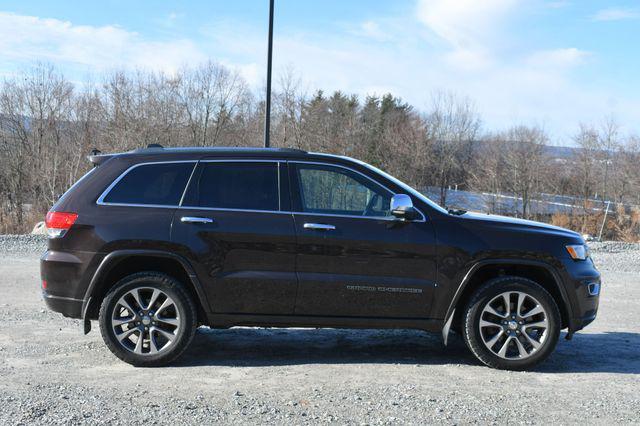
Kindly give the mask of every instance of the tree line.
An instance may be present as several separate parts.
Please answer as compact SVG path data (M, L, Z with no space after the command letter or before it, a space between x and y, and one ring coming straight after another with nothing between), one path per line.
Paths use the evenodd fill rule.
M341 92L326 93L321 90L308 93L294 72L287 70L279 77L273 96L271 145L351 156L372 164L418 188L437 187L439 196L435 201L447 207L450 188L514 195L522 200L517 216L556 221L582 232L593 232L599 217L593 208L607 200L614 203L614 214L625 217L625 231L607 229L613 238L637 239L639 212L629 205L640 204L640 137L623 134L614 119L580 125L574 137L576 147L565 157L554 157L547 148L551 143L545 130L539 126L517 125L502 131L490 132L484 129L481 117L470 98L443 91L434 93L427 108L418 109L391 94L362 97ZM104 152L125 151L156 143L166 146L262 146L263 140L265 98L252 91L238 72L211 61L170 74L145 71L114 71L101 78L99 82L73 83L51 64L40 64L0 83L0 233L27 233L63 192L90 168L85 156L95 147ZM540 193L570 195L580 198L583 211L574 217L558 218L541 217L530 204Z

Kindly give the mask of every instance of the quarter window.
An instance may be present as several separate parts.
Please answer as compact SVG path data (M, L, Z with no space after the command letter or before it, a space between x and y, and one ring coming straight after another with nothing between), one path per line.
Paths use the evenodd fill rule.
M162 163L160 164L149 164L138 166L132 169L122 178L116 184L103 199L104 203L149 205L178 206L186 185L195 163Z
M391 194L379 185L354 172L344 169L330 166L299 164L296 169L300 192L300 201L303 212L329 214L375 217L390 216L390 206Z
M268 163L252 162L248 163L236 162L205 162L201 164L201 171L192 182L182 205L193 207L218 208L252 210L279 211L278 165L275 163Z

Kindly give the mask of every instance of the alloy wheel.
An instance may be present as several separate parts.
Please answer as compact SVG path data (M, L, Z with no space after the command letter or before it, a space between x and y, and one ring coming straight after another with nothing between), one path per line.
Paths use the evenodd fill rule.
M116 302L111 317L111 324L115 337L122 347L131 352L143 356L156 355L166 351L177 340L181 324L181 319L174 300L161 290L149 287L138 287L127 292Z
M524 359L528 358L538 351L547 340L549 327L548 315L542 304L535 298L529 294L519 291L508 291L500 294L490 300L484 307L480 316L479 326L480 335L483 343L492 353L501 358L511 360Z

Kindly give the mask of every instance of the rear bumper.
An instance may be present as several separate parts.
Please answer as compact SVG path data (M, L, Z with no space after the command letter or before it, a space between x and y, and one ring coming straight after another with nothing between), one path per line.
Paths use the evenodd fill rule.
M49 294L45 291L43 291L43 296L45 303L50 310L61 313L66 317L75 318L82 318L82 312L83 300L66 297L56 296Z
M82 318L83 302L90 279L95 268L95 263L100 260L96 253L89 252L53 250L49 249L42 256L40 260L40 270L43 283L43 297L48 308L65 316L73 318Z

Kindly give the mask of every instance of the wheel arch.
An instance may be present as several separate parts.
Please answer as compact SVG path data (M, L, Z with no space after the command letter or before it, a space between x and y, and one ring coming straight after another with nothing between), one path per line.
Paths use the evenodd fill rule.
M104 258L98 267L84 295L82 307L82 314L85 335L91 330L90 319L95 319L101 302L108 291L118 280L126 276L137 272L148 271L162 272L184 283L187 290L195 300L198 311L198 316L202 321L206 320L209 309L207 297L202 286L189 262L183 257L174 253L155 250L119 250L110 253Z
M552 295L560 311L562 323L562 328L568 327L572 329L571 304L562 280L559 274L553 266L541 261L509 259L495 259L482 261L473 265L465 275L457 289L447 309L442 330L443 338L446 346L449 331L452 327L456 327L462 317L463 309L477 288L488 280L501 276L516 276L529 279L539 284Z

